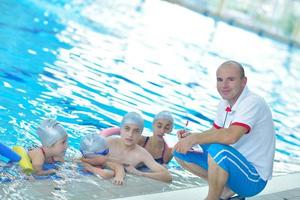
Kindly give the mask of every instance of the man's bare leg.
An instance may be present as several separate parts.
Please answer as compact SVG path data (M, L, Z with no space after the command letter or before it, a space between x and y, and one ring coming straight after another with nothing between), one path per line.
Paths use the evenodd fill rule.
M208 157L208 181L209 189L208 194L206 200L219 200L220 197L223 191L228 178L228 173L224 170L212 159L210 155Z
M175 157L175 159L183 168L187 170L193 174L202 178L206 180L207 181L208 177L207 179L208 175L207 170L204 169L195 164L187 162L184 161L180 159ZM232 191L227 187L226 186L222 192L221 198L223 199L227 199L235 194L233 191Z
M195 164L187 162L184 161L180 159L175 157L175 160L184 168L193 174L202 178L206 180L207 182L208 173L207 175L207 170L204 169Z

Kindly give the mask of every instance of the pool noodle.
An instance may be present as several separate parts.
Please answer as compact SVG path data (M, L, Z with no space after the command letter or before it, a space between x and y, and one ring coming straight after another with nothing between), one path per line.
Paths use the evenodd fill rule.
M118 127L110 127L112 128L107 128L103 130L101 130L99 134L105 137L108 137L114 135L120 135L120 128Z
M20 155L21 159L19 162L19 164L22 169L24 173L29 174L33 172L33 169L32 164L28 155L24 148L20 146L14 146L13 149L16 153Z
M0 144L0 155L8 159L10 160L8 161L17 162L21 160L21 157L15 152L8 147L1 143Z

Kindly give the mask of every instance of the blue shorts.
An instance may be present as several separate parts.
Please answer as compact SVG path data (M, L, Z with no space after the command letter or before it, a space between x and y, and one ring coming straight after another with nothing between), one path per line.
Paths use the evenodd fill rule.
M215 162L227 172L229 176L226 185L234 192L240 196L244 197L248 197L253 196L257 194L263 190L266 185L267 181L264 181L257 172L255 168L244 156L231 146L220 144L206 144L201 146L204 152L191 151L185 154L179 153L175 151L173 154L177 158L186 162L192 163L197 165L206 170L208 170L208 154L213 158Z

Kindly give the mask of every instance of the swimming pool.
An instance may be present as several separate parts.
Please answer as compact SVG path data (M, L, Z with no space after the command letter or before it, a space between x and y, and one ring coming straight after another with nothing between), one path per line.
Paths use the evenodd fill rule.
M300 99L298 81L300 77L300 60L299 55L300 49L262 37L248 31L222 23L175 5L160 1L116 1L31 0L3 0L0 5L0 86L1 92L0 119L0 141L8 146L18 145L29 146L39 142L34 130L43 118L50 117L57 118L69 131L69 145L68 156L78 156L79 139L83 134L111 126L116 126L127 111L140 110L145 120L146 133L150 133L152 117L164 108L173 112L175 119L175 130L183 127L187 119L191 130L204 130L211 125L219 98L215 86L215 71L219 64L228 58L242 62L245 66L249 86L254 91L264 97L271 107L276 128L277 141L274 171L275 175L299 171L300 159L299 114L298 103ZM174 182L175 188L194 186L194 181L182 180L186 185Z

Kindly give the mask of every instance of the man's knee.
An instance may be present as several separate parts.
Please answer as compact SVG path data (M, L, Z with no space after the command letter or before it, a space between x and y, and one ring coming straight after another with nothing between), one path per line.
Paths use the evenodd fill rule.
M208 158L210 158L214 160L216 162L218 162L218 159L221 158L227 157L228 149L227 151L228 145L220 144L211 144L209 148L208 149L208 156L209 154Z
M211 169L221 169L226 171L228 171L223 168L225 163L226 163L227 153L227 151L223 151L226 149L227 145L219 144L211 144L208 150L208 168ZM222 165L221 167L219 163L222 161L225 161Z
M210 156L212 155L208 155L208 167L209 169L219 167L215 160Z

